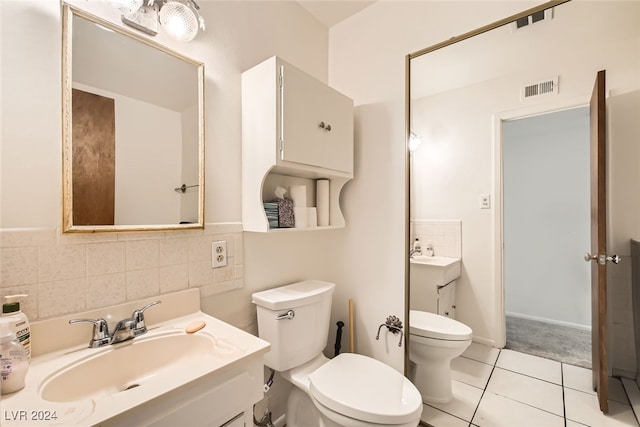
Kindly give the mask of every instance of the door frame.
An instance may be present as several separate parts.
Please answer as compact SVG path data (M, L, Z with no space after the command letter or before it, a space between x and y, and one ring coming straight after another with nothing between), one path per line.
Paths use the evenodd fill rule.
M576 108L589 107L590 95L560 100L551 99L545 103L494 113L493 118L494 173L494 267L494 283L496 284L494 321L496 325L494 339L494 345L499 348L504 348L506 344L505 284L504 279L504 236L503 223L504 219L503 204L503 149L504 139L502 131L502 122L508 120L519 119Z

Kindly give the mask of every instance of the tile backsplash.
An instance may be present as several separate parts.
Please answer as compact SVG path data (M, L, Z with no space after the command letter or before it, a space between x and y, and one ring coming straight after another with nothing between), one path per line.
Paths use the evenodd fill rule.
M243 236L241 223L206 224L205 230L189 230L154 232L80 233L62 234L59 228L0 229L0 296L23 293L29 296L21 302L22 309L32 321L121 303L170 292L197 287L203 297L243 287ZM211 269L211 243L218 240L227 240L228 263L226 267Z
M411 243L413 243L417 237L421 243L423 254L428 243L432 244L434 248L434 255L461 258L462 251L461 232L461 220L412 220L411 225Z

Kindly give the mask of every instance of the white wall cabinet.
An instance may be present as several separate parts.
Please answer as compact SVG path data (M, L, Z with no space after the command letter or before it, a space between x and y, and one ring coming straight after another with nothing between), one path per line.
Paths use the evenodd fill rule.
M271 175L290 177L292 183L306 183L310 189L315 188L315 179L326 179L330 180L329 211L329 226L316 229L344 227L344 219L340 210L339 196L344 184L353 178L353 101L318 80L277 57L273 57L243 73L242 82L243 225L245 231L269 231L268 223L263 208L263 201L275 198L272 193L265 192L264 184ZM308 206L313 207L316 203L314 197L308 197ZM277 179L286 187L287 180Z
M282 62L278 68L281 80L280 97L282 106L281 151L281 160L306 165L310 165L351 174L353 170L353 101L321 82L294 67Z

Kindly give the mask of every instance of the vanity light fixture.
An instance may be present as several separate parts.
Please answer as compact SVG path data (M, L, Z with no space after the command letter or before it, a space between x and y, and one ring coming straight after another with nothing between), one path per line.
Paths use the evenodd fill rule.
M414 132L415 131L411 131L410 134L408 146L410 152L411 151L412 152L418 149L422 143L422 137Z
M136 29L152 36L158 35L158 23L170 37L178 41L185 42L191 41L197 34L199 29L205 30L204 20L198 11L200 8L194 0L145 0L125 0L104 0L122 12L122 22Z
M117 9L124 15L128 15L133 13L137 11L143 4L145 0L105 0L109 5Z

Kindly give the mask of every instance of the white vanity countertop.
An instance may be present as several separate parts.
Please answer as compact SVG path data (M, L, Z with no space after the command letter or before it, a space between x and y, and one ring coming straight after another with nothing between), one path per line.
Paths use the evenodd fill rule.
M434 256L418 255L410 258L410 263L428 266L439 267L448 267L457 263L460 263L461 259L456 257Z
M84 345L49 353L33 358L27 375L25 388L15 393L2 396L0 408L0 423L4 426L84 426L95 425L173 390L190 382L206 376L223 374L245 363L256 362L262 363L263 356L270 348L269 343L204 313L198 311L190 314L148 326L149 330L146 334L124 343L92 349ZM189 359L175 363L178 369L171 369L170 375L165 372L150 379L147 387L143 385L126 391L68 402L50 402L41 397L43 385L57 372L74 363L110 351L117 351L120 346L127 346L137 341L169 334L183 334L186 326L195 320L205 320L206 326L194 334L207 334L215 344L213 354L205 363L188 363ZM92 377L85 380L92 381Z

